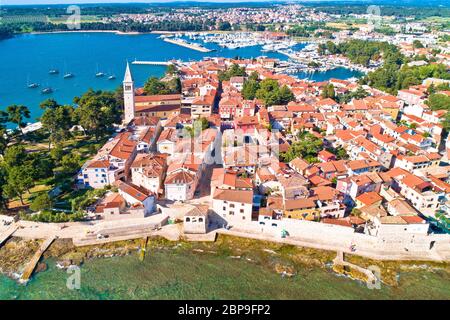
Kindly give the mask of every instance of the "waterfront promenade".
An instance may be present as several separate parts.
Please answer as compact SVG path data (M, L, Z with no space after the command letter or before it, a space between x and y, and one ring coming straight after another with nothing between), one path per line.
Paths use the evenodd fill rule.
M217 234L222 234L241 237L287 244L323 250L338 251L377 260L411 260L434 261L450 261L450 244L448 235L415 236L414 242L409 241L410 245L407 249L404 244L407 240L399 242L399 239L379 238L363 234L344 232L337 228L331 229L326 233L321 231L320 236L312 236L318 226L308 224L302 225L303 236L294 235L283 238L276 232L261 230L257 224L249 224L240 228L222 229L213 230L206 235L184 237L181 224L164 224L168 215L158 214L147 218L111 221L83 222L78 222L58 224L54 223L41 223L25 221L19 221L14 236L26 239L47 239L50 234L63 239L72 239L75 245L79 246L100 244L125 240L139 239L148 236L160 236L172 241L177 241L183 238L192 241L213 241ZM437 244L430 250L428 245L432 241ZM0 234L6 231L6 227L0 226ZM98 237L99 233L108 237ZM354 246L355 252L350 247Z
M233 229L229 230L221 229L217 233L228 235L264 241L268 241L298 246L330 251L340 251L349 254L356 255L375 260L403 260L434 261L439 262L446 261L450 261L450 247L449 243L446 247L439 250L425 250L425 249L405 251L403 247L392 247L379 245L376 238L372 239L365 237L358 240L354 238L345 240L342 240L332 234L326 235L321 233L320 238L315 239L289 236L285 238L268 233L263 233L248 229ZM350 247L352 243L357 249L353 252Z

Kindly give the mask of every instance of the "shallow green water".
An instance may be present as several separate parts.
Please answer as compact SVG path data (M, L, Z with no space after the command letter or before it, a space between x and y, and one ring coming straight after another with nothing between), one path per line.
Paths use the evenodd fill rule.
M420 299L450 299L450 277L444 272L433 273L424 271L404 274L400 276L400 287L394 288L383 285L380 290L370 290L362 283L338 276L331 272L319 268L303 269L294 278L285 278L262 266L243 260L186 252L179 253L163 252L156 252L147 257L144 262L139 262L137 255L91 260L85 263L81 269L81 290L69 290L66 286L67 279L70 275L56 268L54 261L48 261L49 270L38 274L27 286L23 286L5 277L0 276L0 299Z

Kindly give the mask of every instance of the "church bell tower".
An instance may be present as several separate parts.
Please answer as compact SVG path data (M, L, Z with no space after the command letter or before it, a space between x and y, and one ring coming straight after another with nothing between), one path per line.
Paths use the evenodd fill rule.
M127 125L134 118L135 114L135 100L134 83L128 61L127 64L123 84L124 106L124 123Z

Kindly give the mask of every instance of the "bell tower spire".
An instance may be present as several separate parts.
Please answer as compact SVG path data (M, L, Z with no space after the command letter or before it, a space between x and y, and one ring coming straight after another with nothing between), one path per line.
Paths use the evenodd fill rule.
M128 62L127 62L125 74L123 82L124 107L124 121L126 125L134 118L135 114L135 98L134 83L130 68Z

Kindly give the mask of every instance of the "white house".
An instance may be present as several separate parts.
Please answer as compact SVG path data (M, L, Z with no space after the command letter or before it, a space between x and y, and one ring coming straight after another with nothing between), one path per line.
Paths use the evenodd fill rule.
M434 192L432 183L410 173L406 173L404 174L393 178L392 186L394 190L398 192L411 203L414 208L422 214L426 216L434 216L434 214L439 208L439 193Z
M78 178L78 183L82 184L87 187L91 187L95 189L101 189L108 185L110 185L116 181L114 173L115 170L108 160L98 160L96 161L89 161L84 164L80 171Z
M137 153L136 146L137 145L136 141L132 140L132 134L129 132L124 132L109 141L102 147L93 160L85 162L78 175L77 182L87 187L100 188L113 184L115 181L128 178L130 166L134 159Z
M237 226L242 223L246 223L252 221L253 193L253 191L245 190L227 190L217 189L213 197L213 210L229 224L235 226Z
M375 236L384 236L389 235L394 236L398 236L405 233L412 234L421 234L425 235L428 233L429 225L424 219L416 215L414 216L393 216L375 217L371 223L366 224L365 233Z
M187 234L203 234L207 233L208 223L208 206L199 206L194 207L193 209L185 213L184 217L183 226L183 232Z
M197 184L198 179L197 175L189 170L182 169L168 174L164 183L165 189L165 198L169 200L178 201L184 201L192 199L194 195Z

